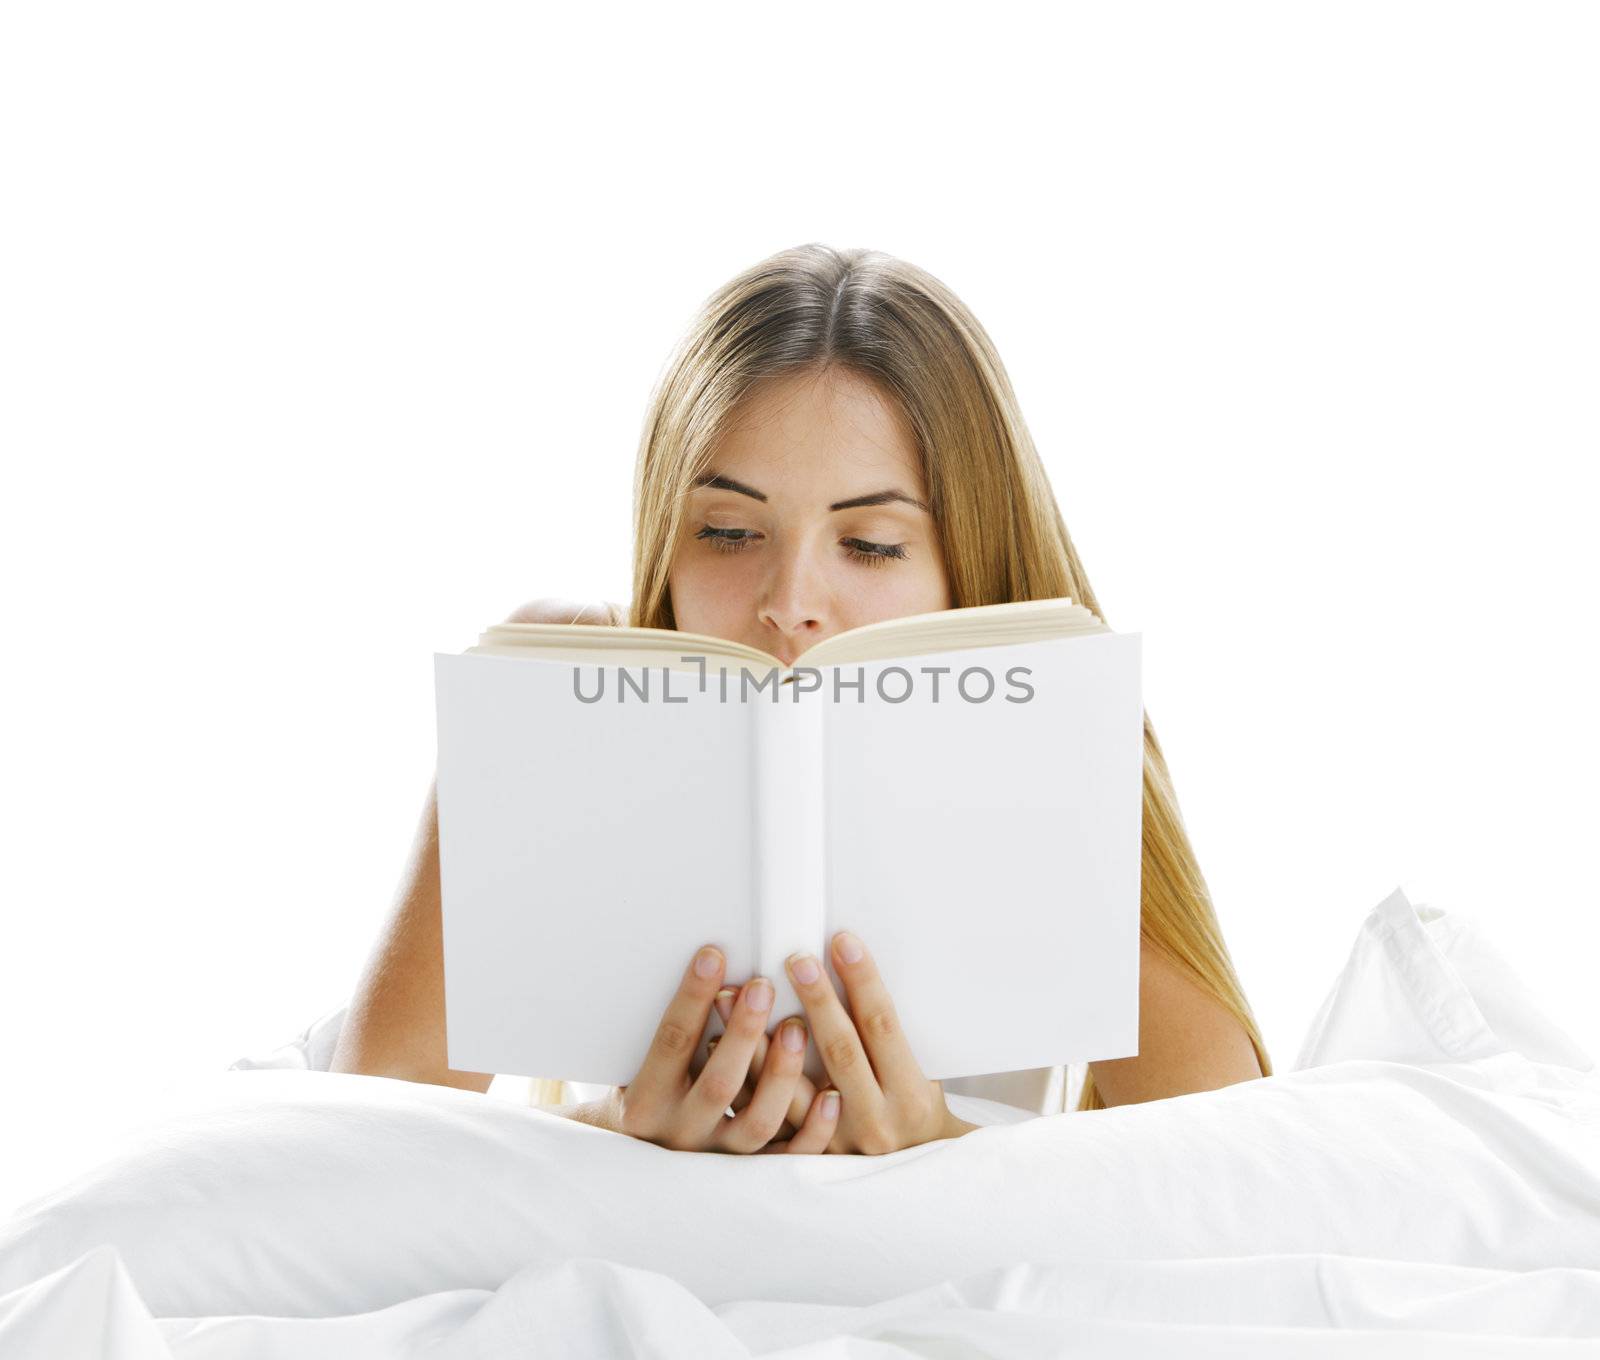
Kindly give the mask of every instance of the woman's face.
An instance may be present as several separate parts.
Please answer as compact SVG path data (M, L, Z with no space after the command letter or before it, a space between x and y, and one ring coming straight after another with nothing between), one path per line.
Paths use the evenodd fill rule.
M913 438L896 406L870 382L838 368L774 378L751 393L717 447L703 484L692 489L668 579L677 628L754 645L788 664L828 636L871 622L952 607L944 562Z

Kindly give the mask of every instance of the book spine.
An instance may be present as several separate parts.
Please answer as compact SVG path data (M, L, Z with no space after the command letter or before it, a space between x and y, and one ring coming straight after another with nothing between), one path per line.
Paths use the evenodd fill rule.
M826 889L824 779L825 704L818 693L796 694L787 686L780 686L776 701L763 695L754 700L754 872L755 884L753 957L756 971L772 980L775 990L773 1021L804 1012L786 974L785 959L796 951L810 952L825 960Z

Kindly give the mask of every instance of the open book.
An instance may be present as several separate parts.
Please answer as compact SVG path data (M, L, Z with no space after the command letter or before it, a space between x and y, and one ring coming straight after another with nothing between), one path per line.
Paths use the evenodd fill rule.
M1057 598L955 609L882 621L830 636L786 667L760 650L714 637L666 629L513 623L493 625L463 654L436 653L437 773L448 1051L451 1068L615 1085L633 1081L665 1008L698 946L711 942L726 952L730 984L764 974L777 990L770 1027L802 1010L783 965L792 951L816 953L844 998L828 947L835 930L855 931L874 955L923 1072L933 1080L1135 1055L1137 1048L1143 745L1139 634L1116 634L1084 607ZM805 1054L808 1074L825 1076L814 1041ZM722 1025L714 1013L699 1052Z

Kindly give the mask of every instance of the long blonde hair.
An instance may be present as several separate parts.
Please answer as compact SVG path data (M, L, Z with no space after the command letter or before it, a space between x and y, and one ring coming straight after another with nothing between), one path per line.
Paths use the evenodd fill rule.
M836 249L813 243L778 252L739 274L708 298L668 361L651 396L634 477L633 597L626 621L633 626L675 628L668 578L688 494L741 400L762 380L803 369L839 365L880 385L903 408L921 451L930 507L942 540L954 607L1069 596L1108 623L1075 551L997 351L977 319L945 285L921 269L879 251ZM1146 712L1144 719L1142 934L1240 1021L1253 1044L1264 1075L1272 1072L1256 1023L1237 978L1182 820L1162 750ZM1078 1109L1104 1108L1090 1073L1085 1081Z

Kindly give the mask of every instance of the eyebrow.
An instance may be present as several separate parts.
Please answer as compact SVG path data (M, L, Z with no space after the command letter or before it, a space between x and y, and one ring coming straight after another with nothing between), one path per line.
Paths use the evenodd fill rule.
M875 506L898 501L905 502L928 513L932 513L926 503L897 489L892 488L836 502L829 506L830 512L854 508ZM719 473L705 473L695 479L695 487L708 487L722 489L745 495L762 502L767 502L766 494Z

